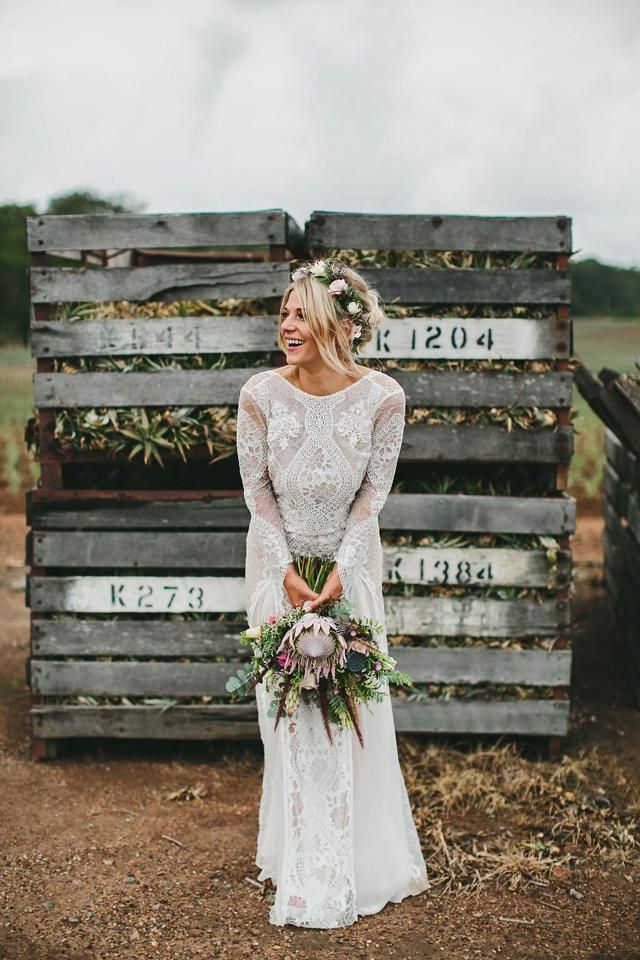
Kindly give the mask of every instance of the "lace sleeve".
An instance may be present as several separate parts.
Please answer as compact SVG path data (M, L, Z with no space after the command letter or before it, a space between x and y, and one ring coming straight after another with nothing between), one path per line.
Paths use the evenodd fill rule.
M294 562L287 542L279 510L268 471L266 423L261 410L244 384L239 395L237 422L237 447L239 467L244 490L244 498L251 515L252 522L261 544L263 561L268 568L278 580L282 584L289 563Z
M354 499L348 516L342 541L335 556L338 572L345 597L351 600L353 582L366 560L375 537L379 536L378 516L386 500L392 484L403 438L406 407L406 398L403 388L399 387L384 398L379 407L374 420L372 436L372 450L363 481Z

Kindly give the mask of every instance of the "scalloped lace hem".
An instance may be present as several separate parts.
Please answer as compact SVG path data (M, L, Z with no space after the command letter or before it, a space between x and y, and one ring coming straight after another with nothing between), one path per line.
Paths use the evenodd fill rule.
M429 891L432 886L426 874L422 874L420 877L412 879L401 891L388 894L374 904L358 906L355 912L357 914L346 920L338 919L334 922L318 923L312 920L291 916L284 919L276 917L275 905L271 906L269 913L269 922L278 926L291 925L303 927L322 929L330 929L352 925L362 916L367 916L378 913L389 903L399 903L410 896L416 896ZM261 882L269 879L276 888L277 886L274 876L275 870L266 866L261 867L256 859L256 865L261 869L256 879Z

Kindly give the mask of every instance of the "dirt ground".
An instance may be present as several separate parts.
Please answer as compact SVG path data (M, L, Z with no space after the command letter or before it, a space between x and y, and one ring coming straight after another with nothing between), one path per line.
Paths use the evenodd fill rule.
M82 960L126 958L310 958L320 954L325 958L508 958L627 960L640 958L638 893L640 870L588 867L575 876L559 876L551 886L514 890L496 886L478 895L452 896L430 892L393 904L347 928L326 931L274 926L268 922L268 900L257 885L254 858L262 764L260 744L181 744L119 741L74 741L55 761L35 762L30 759L29 692L24 682L28 640L28 612L24 604L24 519L19 512L0 513L0 596L2 624L0 639L0 877L0 959L5 960ZM615 757L630 781L640 782L639 714L630 660L616 637L602 582L600 517L597 509L581 513L573 546L577 577L571 731L561 750L572 755L585 746L597 745L604 756ZM188 788L201 795L188 801L170 800L166 793Z

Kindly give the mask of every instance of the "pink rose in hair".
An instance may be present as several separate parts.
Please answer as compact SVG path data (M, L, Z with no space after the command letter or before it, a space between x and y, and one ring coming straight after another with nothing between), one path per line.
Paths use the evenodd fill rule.
M328 288L330 294L338 295L346 291L348 286L344 279L334 279L331 283Z

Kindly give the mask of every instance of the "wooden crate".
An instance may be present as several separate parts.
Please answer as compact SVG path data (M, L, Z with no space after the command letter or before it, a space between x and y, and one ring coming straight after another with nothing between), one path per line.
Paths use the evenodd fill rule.
M162 373L64 373L51 370L53 357L207 353L270 353L277 349L278 317L176 317L169 319L52 322L46 313L57 300L173 300L188 297L273 297L273 307L290 278L288 255L301 251L296 227L282 210L252 214L30 218L28 245L36 258L48 251L156 248L124 267L54 268L41 261L32 267L33 351L39 361L34 387L41 428L42 487L29 492L29 602L32 612L32 647L29 665L35 755L54 752L57 739L81 736L226 738L259 736L254 704L201 702L225 698L224 681L246 654L237 637L246 624L243 570L248 515L239 483L211 482L206 489L81 489L65 486L64 464L76 459L105 464L101 453L60 454L51 433L57 408L235 404L243 382L264 365L212 371L173 370ZM389 321L363 353L364 361L395 359L399 366L387 369L405 388L408 407L433 406L480 407L517 403L558 409L557 429L515 432L500 426L407 424L398 470L426 471L440 463L463 465L522 464L544 471L540 497L513 497L392 493L379 520L384 531L550 535L558 541L557 558L538 550L385 546L386 585L460 585L459 570L464 570L464 597L384 595L388 633L416 638L477 638L476 646L395 646L398 661L419 683L462 684L471 692L482 682L552 689L552 698L393 700L398 731L524 733L557 738L568 731L570 535L575 527L575 503L564 492L572 445L568 259L571 223L565 218L401 217L314 213L305 230L309 252L334 248L539 251L555 256L557 270L418 270L375 268L362 270L386 299L409 303L514 305L514 317L424 317ZM267 243L274 262L177 262L162 259L161 247L255 245ZM401 361L441 359L553 359L553 369L543 373L401 368ZM477 588L487 585L545 589L544 602L482 598ZM488 638L528 642L532 637L549 638L551 649L492 649ZM522 304L545 305L548 317L532 319L515 313ZM207 449L190 451L189 460L208 457ZM118 704L92 705L97 697L120 700ZM84 704L54 702L82 696Z
M30 491L28 561L46 574L29 576L28 601L33 613L30 676L33 692L43 697L225 698L224 682L248 652L237 637L245 623L244 554L249 515L241 496L203 498L201 494L140 499L135 492L121 493L117 503L107 497L47 495ZM249 705L177 704L163 711L162 706L83 706L43 703L33 707L34 735L44 739L74 736L241 737L258 735L255 709ZM385 611L389 633L457 635L461 626L479 636L548 636L568 627L568 604L554 597L547 602L385 597ZM540 532L559 537L573 527L573 505L564 495L556 501L508 497L468 497L465 511L455 507L461 497L391 494L380 516L381 531L414 528L416 512L429 516L431 530ZM564 685L569 683L570 651L511 651L487 649L419 649L395 648L400 668L409 670L417 681L471 684L488 680L511 684ZM470 583L483 583L490 568L495 584L565 585L570 569L570 554L562 550L552 571L545 551L473 550L384 547L385 583L422 581L426 570L441 581L444 562L453 575L460 557L470 568ZM398 730L424 730L426 712L431 730L487 732L556 733L564 729L566 705L557 700L495 705L483 702L418 704L393 698ZM201 619L166 619L169 614L197 614ZM202 617L223 613L224 619L209 620Z
M313 256L354 255L366 264L359 269L389 305L419 307L420 315L390 320L362 355L394 361L388 370L405 388L409 417L413 407L487 408L513 404L551 408L558 419L555 428L519 432L500 425L407 423L396 481L406 478L403 457L410 450L423 465L425 476L439 464L461 466L471 474L486 465L526 465L535 477L536 496L514 499L511 509L500 507L486 526L464 525L471 519L467 494L451 495L446 518L435 529L432 513L414 507L414 494L398 493L400 501L407 500L408 529L423 532L525 532L543 535L549 530L536 508L558 507L564 511L564 526L555 526L553 534L566 567L557 579L549 577L539 606L524 596L517 599L480 599L478 587L487 586L487 579L469 577L464 593L454 599L438 596L443 565L423 564L421 605L434 615L399 623L404 645L392 648L414 667L415 682L432 685L423 701L398 698L398 728L418 731L530 733L549 736L549 752L556 753L569 722L571 557L569 538L575 527L575 503L566 494L568 468L573 450L570 293L571 220L566 217L503 218L350 214L315 210L304 231ZM464 262L482 262L479 268L427 269L415 262L423 251L465 251ZM510 568L510 586L532 587L529 564L534 557L504 551L502 568ZM544 371L532 367L528 372L489 369L470 370L466 361L545 361ZM499 263L504 254L523 254L544 262L544 268L506 269ZM525 663L530 655L538 655L552 672L562 663L563 675L540 674ZM529 605L554 612L546 626L526 619ZM473 547L463 547L464 569L485 570ZM405 570L418 568L421 546L407 546ZM394 643L396 600L387 596L390 641ZM547 688L540 695L519 699L520 686ZM500 696L483 696L482 684L505 685ZM534 649L533 638L553 637L544 650ZM495 650L496 640L506 640L507 649ZM485 497L488 502L499 506L501 497ZM391 253L383 267L379 251ZM498 577L491 582L495 588L507 582ZM492 663L506 671L493 674Z
M639 589L640 579L640 463L635 455L625 447L612 431L605 427L605 446L606 458L604 482L605 499L603 504L605 524L603 539L605 574L609 602L615 618L618 629L622 632L635 665L636 695L640 706L640 599Z

